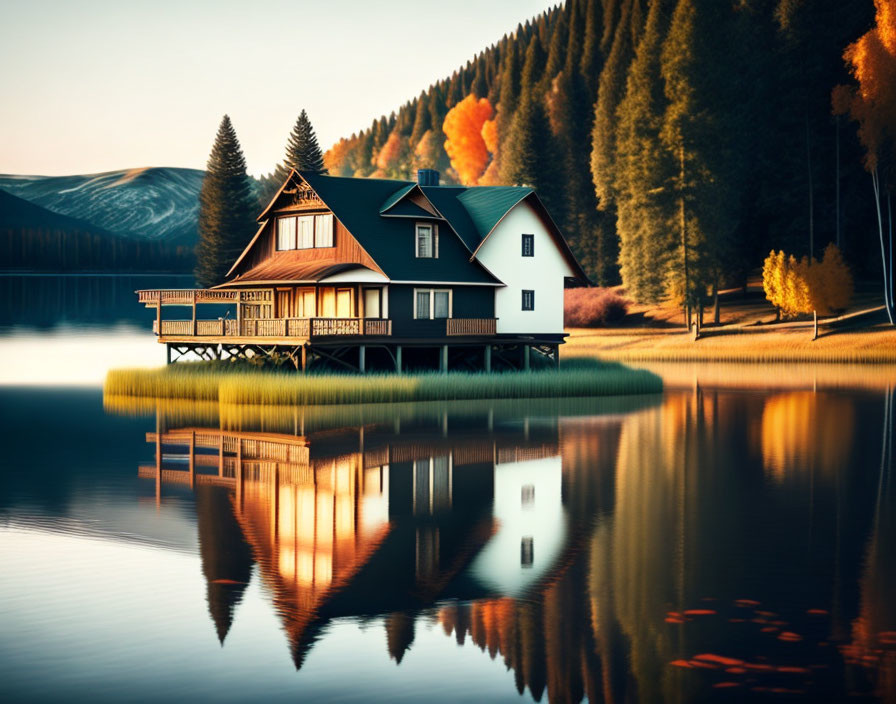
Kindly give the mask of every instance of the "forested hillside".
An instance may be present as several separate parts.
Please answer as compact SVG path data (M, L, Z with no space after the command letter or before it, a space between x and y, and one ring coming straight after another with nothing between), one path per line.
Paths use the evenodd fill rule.
M469 185L525 183L536 187L595 281L603 285L623 281L631 296L646 301L692 296L707 302L718 287L743 283L746 272L757 267L771 248L819 256L827 242L837 241L856 268L875 264L870 178L864 172L854 126L831 115L831 89L851 80L842 60L845 47L873 25L874 0L735 0L571 0L524 24L395 111L333 146L324 157L331 175L410 178L417 168L438 168L448 180Z
M192 247L163 241L153 241L124 237L107 231L91 223L55 212L0 190L0 270L54 271L142 271L185 272L191 270L194 257Z

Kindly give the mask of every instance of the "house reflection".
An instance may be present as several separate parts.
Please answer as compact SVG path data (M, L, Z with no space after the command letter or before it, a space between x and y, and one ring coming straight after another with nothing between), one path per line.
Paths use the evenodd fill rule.
M155 446L155 464L139 467L139 476L154 481L157 504L163 501L167 485L190 486L196 493L201 558L208 585L209 610L222 643L255 562L283 623L297 668L322 628L334 616L386 615L389 652L398 663L414 640L414 613L444 599L474 599L501 589L489 577L510 572L481 562L476 571L467 570L492 539L517 541L510 556L514 572L539 580L559 557L563 524L557 420L500 423L478 418L457 423L445 416L404 424L368 424L349 429L329 428L298 434L185 426L169 428L160 414L156 432L147 433L146 440ZM530 503L524 510L541 521L529 524L530 557L520 556L519 525L510 530L493 511L496 476L503 487L516 466L522 469L526 486L538 484L538 500L547 511L536 512Z
M283 412L253 424L230 419L233 430L192 427L182 422L146 436L156 447L156 464L140 468L140 475L154 480L159 502L168 484L192 485L197 493L204 574L209 582L209 607L219 635L224 635L254 562L277 608L298 668L330 619L347 616L382 618L385 644L392 661L402 664L419 633L418 619L432 619L458 644L477 647L512 670L518 692L554 702L720 700L733 689L745 694L802 695L810 699L896 696L896 622L889 598L894 584L891 554L896 541L892 486L892 391L888 396L882 449L880 396L778 396L699 389L666 393L660 405L614 413L448 415L430 411L354 424L310 422ZM823 435L835 416L849 427L837 443ZM850 470L873 461L874 474Z

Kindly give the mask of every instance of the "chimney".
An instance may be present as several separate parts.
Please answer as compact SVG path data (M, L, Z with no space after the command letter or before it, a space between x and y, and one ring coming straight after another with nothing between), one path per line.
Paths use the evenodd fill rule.
M418 169L417 174L417 183L421 186L439 186L440 172L434 169Z

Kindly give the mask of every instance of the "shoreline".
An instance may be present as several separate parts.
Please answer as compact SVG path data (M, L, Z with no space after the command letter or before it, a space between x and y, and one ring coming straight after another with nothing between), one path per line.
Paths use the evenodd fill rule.
M706 362L756 364L781 363L814 363L879 365L896 364L896 328L885 324L846 330L824 330L817 340L812 341L811 324L791 324L791 326L752 330L748 327L705 328L702 337L695 341L692 335L682 329L634 328L571 329L565 345L561 345L561 359L593 358L607 361L626 362Z

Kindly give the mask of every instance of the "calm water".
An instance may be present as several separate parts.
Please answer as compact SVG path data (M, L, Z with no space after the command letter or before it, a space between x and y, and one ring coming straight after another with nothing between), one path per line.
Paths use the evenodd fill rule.
M896 500L893 449L895 373L887 368L662 366L666 394L627 399L353 407L244 409L207 404L136 404L103 396L84 360L98 356L106 367L141 363L128 350L156 351L139 318L78 319L77 308L60 327L52 305L42 312L47 330L26 329L27 316L6 316L0 351L6 370L0 388L0 433L5 453L0 489L0 701L13 701L400 701L690 702L711 700L896 701ZM63 369L33 361L49 343L83 351ZM44 385L10 385L23 375L42 373ZM105 337L122 345L109 355Z

